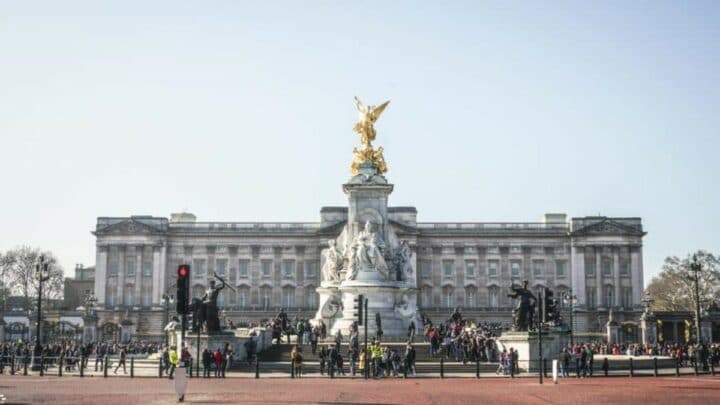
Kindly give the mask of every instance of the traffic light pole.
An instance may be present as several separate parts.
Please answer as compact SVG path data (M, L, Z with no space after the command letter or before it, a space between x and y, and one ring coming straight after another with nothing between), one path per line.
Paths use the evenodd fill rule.
M364 344L365 360L366 358L365 365L364 376L367 381L369 374L369 369L371 357L368 352L368 320L367 316L368 310L368 298L364 298L364 303L359 304L364 306L364 335Z
M544 303L545 305L542 289L539 292L539 312L537 329L538 331L538 345L539 355L538 359L539 363L538 367L539 371L539 383L543 384L543 377L544 372L543 367L544 362L543 362L542 339L542 328L544 313Z

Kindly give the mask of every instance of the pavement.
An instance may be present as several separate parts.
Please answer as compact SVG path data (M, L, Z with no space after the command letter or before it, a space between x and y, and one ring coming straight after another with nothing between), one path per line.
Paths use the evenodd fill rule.
M528 404L543 403L566 404L609 404L665 403L720 404L720 377L700 376L653 378L613 378L561 379L557 385L548 380L542 386L534 378L502 379L385 379L380 380L344 379L329 380L315 378L297 379L193 379L189 381L184 402L194 404L226 403L241 404L369 404L378 405L401 404L475 404L485 402L507 404ZM175 404L174 382L166 379L138 378L100 378L12 376L3 375L0 379L0 404L5 397L5 404L44 403L63 404Z

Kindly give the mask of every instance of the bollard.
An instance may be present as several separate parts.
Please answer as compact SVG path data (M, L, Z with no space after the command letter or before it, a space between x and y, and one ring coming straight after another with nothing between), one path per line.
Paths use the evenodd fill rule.
M13 353L11 360L11 369L10 371L11 375L15 375L15 365L16 359L14 354Z
M694 363L694 375L697 376L698 376L698 363L696 360Z
M710 361L710 365L711 375L714 376L715 376L715 372L714 363L713 361Z
M134 357L131 357L130 360L130 377L133 378L134 378Z
M158 377L161 378L163 377L163 366L162 357L159 361L158 366Z
M23 375L26 376L28 375L28 361L24 361L23 371Z
M658 364L657 357L654 357L653 359L654 377L658 377Z
M63 368L64 362L64 357L62 356L61 355L58 359L58 377L62 377Z
M542 363L542 368L543 376L547 378L547 363L546 365L547 359L545 358L543 358Z
M224 362L222 366L223 367L221 371L222 375L222 378L226 378L226 374L227 362Z
M629 377L633 377L634 375L633 359L634 358L630 357L629 362Z
M295 371L294 364L294 360L295 359L291 360L291 378L295 378Z
M103 367L103 377L106 378L107 378L108 372L108 356L106 355L104 356Z
M255 378L258 379L259 379L260 375L259 360L256 360L255 374Z
M480 378L480 370L479 359L477 359L476 362L476 371L475 369L476 374L476 378Z
M409 366L406 361L406 363L403 368L403 378L406 379L407 379L407 375Z
M330 378L333 379L334 379L334 366L333 362L330 362L328 369Z
M441 356L440 363L440 378L444 378L444 360Z
M675 374L676 376L680 376L679 367L679 363L678 358L674 358L675 368Z
M44 375L44 368L45 364L44 357L45 356L41 355L40 360L40 376L43 377Z
M81 359L79 369L79 373L80 377L84 377L85 358L85 356L81 354Z

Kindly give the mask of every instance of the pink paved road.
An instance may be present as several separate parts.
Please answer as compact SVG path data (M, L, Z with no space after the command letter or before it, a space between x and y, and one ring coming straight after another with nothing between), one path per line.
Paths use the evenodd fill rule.
M688 377L601 378L561 380L559 385L548 383L540 385L534 379L444 379L389 379L377 381L313 379L259 379L191 380L185 403L292 404L440 404L473 404L485 402L496 404L516 403L595 404L640 403L687 404L720 404L720 377ZM4 376L0 380L0 394L4 395L8 403L99 404L167 404L175 402L173 382L165 379L93 378L75 378Z

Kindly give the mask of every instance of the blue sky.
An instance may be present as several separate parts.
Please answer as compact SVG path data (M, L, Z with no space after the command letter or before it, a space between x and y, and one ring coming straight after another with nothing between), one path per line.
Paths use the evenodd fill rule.
M251 221L317 221L321 205L345 205L340 185L347 180L352 147L359 141L351 129L356 117L353 95L371 103L393 100L376 127L389 165L388 179L396 185L390 204L417 206L420 221L538 221L544 212L565 212L571 215L642 216L648 234L645 239L645 282L658 272L664 258L702 248L719 253L718 131L720 127L720 2L544 2L290 1L286 2L70 1L4 2L0 9L0 138L3 197L0 201L0 252L24 243L53 250L68 271L78 262L94 264L94 240L90 232L97 216L157 215L188 209L202 220Z

